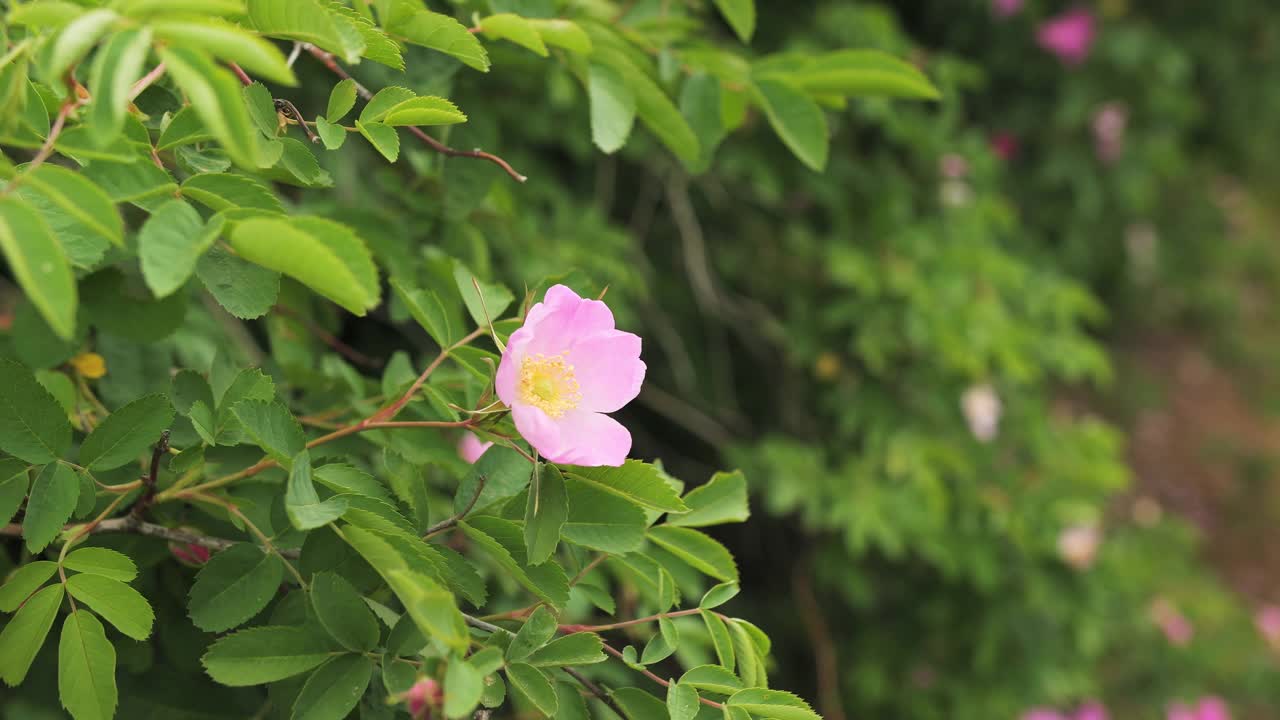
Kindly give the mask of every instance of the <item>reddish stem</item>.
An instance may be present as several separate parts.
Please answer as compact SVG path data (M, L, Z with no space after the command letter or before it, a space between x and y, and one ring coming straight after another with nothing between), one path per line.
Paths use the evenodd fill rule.
M648 670L643 668L639 671L647 677L665 688L669 687L671 683ZM602 644L604 650L619 659L624 659L623 653L617 650L606 643ZM703 704L716 709L723 709L724 705L699 696L699 701Z

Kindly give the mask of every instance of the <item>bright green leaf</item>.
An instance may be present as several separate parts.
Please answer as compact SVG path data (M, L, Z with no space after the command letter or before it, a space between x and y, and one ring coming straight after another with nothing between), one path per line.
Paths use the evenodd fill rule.
M69 340L75 335L75 319L78 300L77 286L65 253L43 219L27 204L14 197L0 197L0 248L16 280L34 306L59 337Z
M379 639L377 620L358 592L346 579L333 572L318 573L313 577L310 596L317 618L334 639L350 650L361 652L373 650Z
M0 587L0 612L10 613L17 609L38 589L57 572L57 564L53 562L40 560L27 563L14 570Z
M364 694L372 675L374 664L371 658L355 654L346 654L334 658L317 669L306 681L293 705L291 720L343 720L355 707Z
M659 526L650 529L648 533L649 539L699 570L717 579L727 582L738 580L738 570L733 557L723 545L705 534L693 529L667 526Z
M147 26L137 29L125 30L112 35L107 42L97 53L90 71L88 87L93 100L90 109L90 122L86 125L96 137L100 145L106 145L118 137L124 126L125 115L131 100L129 96L133 84L139 79L151 45L152 31Z
M600 150L606 153L614 153L625 145L633 126L636 115L636 97L620 73L612 67L606 65L592 64L589 71L588 92L590 104L590 121L593 141Z
M67 590L72 596L90 607L124 634L136 640L145 640L151 633L154 617L154 613L146 599L136 590L124 582L100 575L81 573L69 577L66 583Z
M47 546L59 533L75 509L80 492L80 484L74 472L68 467L60 463L52 463L45 466L32 485L22 528L28 551L38 552Z
M132 559L120 552L106 548L96 547L85 547L73 551L65 557L63 564L66 569L103 576L123 582L130 582L137 576L138 570Z
M106 637L103 626L93 614L81 609L69 614L64 622L59 643L58 662L58 687L61 704L77 720L110 720L114 716L118 697L116 685L116 651Z
M254 130L240 90L240 84L230 71L216 65L209 56L199 50L186 46L170 45L159 50L168 72L178 86L188 97L204 125L221 144L229 157L238 165L248 168L257 168L257 134Z
M761 106L775 132L792 152L806 165L816 171L822 171L826 164L828 152L828 130L825 117L820 107L802 91L786 81L767 77L757 79L753 85L753 96L757 104Z
M548 51L541 35L524 17L510 13L501 13L480 19L479 26L481 31L487 38L497 40L507 40L523 47L543 57L548 56Z
M690 509L688 513L670 516L666 522L670 525L689 527L700 527L735 522L743 522L749 518L749 513L746 481L740 470L731 473L717 472L709 482L690 491L682 500Z
M12 688L18 685L25 679L32 662L42 646L50 630L64 595L63 585L53 584L41 590L27 600L0 633L0 679Z
M331 221L312 217L293 217L288 219L255 218L238 223L230 235L230 245L242 258L294 278L357 315L363 315L379 303L377 273L367 247L350 229Z

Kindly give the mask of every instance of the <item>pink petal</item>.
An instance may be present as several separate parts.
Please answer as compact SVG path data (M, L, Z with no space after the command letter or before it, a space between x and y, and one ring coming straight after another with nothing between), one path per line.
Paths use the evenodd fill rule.
M621 423L604 414L580 410L568 413L558 420L563 446L553 455L543 454L552 462L590 466L621 466L626 459L632 444L631 434Z
M580 408L595 412L613 412L624 406L637 396L645 376L646 366L639 358L641 350L641 339L634 334L617 330L592 334L575 342L566 359L573 367L582 397Z
M1201 700L1199 704L1198 720L1231 720L1231 715L1226 704L1221 698L1213 697L1209 697Z
M1108 714L1104 706L1098 702L1094 701L1085 704L1076 711L1075 720L1108 720Z
M517 403L511 406L511 415L518 432L540 455L554 462L553 458L559 454L562 434L560 426L538 407L521 403Z
M508 339L495 376L495 389L499 398L505 405L512 406L516 402L518 394L518 379L520 372L520 366L525 354L525 350L532 335L527 326L516 330Z
M594 300L579 299L573 302L562 301L538 317L527 320L524 327L531 330L531 337L526 352L551 356L569 349L576 339L599 331L614 330L614 316L605 303Z

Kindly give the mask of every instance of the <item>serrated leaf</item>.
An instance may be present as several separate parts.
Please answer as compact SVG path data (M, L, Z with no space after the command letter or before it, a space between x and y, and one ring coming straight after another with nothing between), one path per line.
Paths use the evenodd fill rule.
M378 120L384 124L390 126L419 126L448 125L466 122L468 117L463 113L449 100L434 96L419 96L394 105Z
M294 278L357 315L363 315L379 303L379 290L376 269L366 246L349 228L328 220L311 217L293 217L288 219L254 218L238 223L230 235L230 245L244 259Z
M395 162L399 156L400 140L395 128L379 123L367 123L357 120L355 126L362 136L381 154L390 162Z
M444 715L449 718L462 718L468 716L480 702L484 689L484 676L466 660L455 658L449 662L444 679Z
M390 505L394 502L384 485L367 472L348 464L328 464L313 469L313 479L337 493L351 493L367 496L381 501Z
M729 620L726 624L734 644L737 663L737 672L747 687L763 687L767 685L767 679L763 659L758 651L749 634L737 621Z
M726 703L729 707L741 708L755 716L777 720L821 720L820 716L802 699L788 692L758 688L746 688L729 697Z
M11 360L0 359L0 449L29 463L38 464L50 462L67 453L71 443L71 428L66 415L55 399L37 380L29 369Z
M155 614L146 599L136 590L124 582L99 575L80 573L67 578L66 587L71 596L87 605L127 636L140 641L150 636Z
M0 612L10 613L17 609L48 580L57 572L57 563L42 560L30 562L14 570L0 587Z
M332 124L323 117L317 116L315 128L324 145L327 150L337 150L344 144L348 133L341 125Z
M720 665L731 673L736 666L736 659L732 637L724 621L718 614L704 609L699 612L703 619L713 644Z
M161 434L172 422L174 411L167 397L163 395L149 395L138 399L121 408L105 418L85 440L80 449L80 464L92 470L107 470L120 467L136 460L159 440Z
M138 249L144 279L148 287L157 298L166 297L181 288L195 271L199 259L215 242L223 227L223 219L217 215L207 226L193 207L182 200L171 200L158 207L143 225L138 234Z
M373 650L379 641L379 630L376 619L362 597L348 581L334 572L316 573L312 581L310 597L317 618L334 639L351 651L364 652Z
M196 626L208 632L222 632L240 625L257 615L276 596L283 574L283 565L278 557L264 552L256 546L249 543L239 543L212 556L200 570L189 592L188 601L189 615Z
M75 509L80 492L80 483L72 469L60 463L52 463L45 466L32 485L22 528L28 550L34 553L41 551L56 537Z
M265 186L256 180L245 176L219 173L203 173L191 177L182 184L182 194L208 207L216 212L237 208L253 208L283 215L284 209L278 198Z
M756 12L754 0L714 0L716 7L744 44L749 42L754 31L756 23Z
M453 594L430 578L408 570L391 570L384 575L392 589L405 605L406 610L426 637L435 639L458 652L464 651L470 642L465 621L457 606Z
M556 617L545 607L539 606L521 627L507 648L506 656L509 661L523 661L548 642L555 634L558 626Z
M705 691L725 695L730 695L742 689L743 685L740 679L732 672L719 665L702 665L690 669L680 678L679 683Z
M254 82L241 88L251 119L263 135L268 138L275 138L279 130L279 120L270 91L260 82Z
M357 92L355 81L347 77L335 85L332 89L328 99L325 115L325 119L331 123L337 124L349 113L355 103Z
M488 38L496 40L506 40L530 50L543 57L547 57L549 53L541 35L529 21L523 17L512 13L501 13L486 17L480 20L479 25L482 33Z
M590 103L590 120L593 142L601 151L611 154L622 148L630 135L636 115L636 100L634 94L620 73L608 65L592 64L589 71L588 86L588 95Z
M490 65L487 53L477 38L468 32L467 28L450 16L426 10L420 10L399 18L387 28L392 36L412 44L420 45L451 55L474 69L487 72Z
M157 50L169 73L181 90L187 95L203 124L220 143L222 148L235 163L246 168L257 168L257 149L256 134L240 91L241 85L229 71L217 65L203 52L189 47L170 45Z
M474 517L460 525L468 537L490 556L519 583L528 590L555 607L563 607L568 598L568 582L563 570L557 563L546 563L536 566L528 566L521 530L517 525L508 521L490 517Z
M87 547L71 551L62 562L66 569L103 576L122 582L131 582L137 575L137 566L127 555L111 549L98 547Z
M540 472L535 473L535 483L530 489L526 505L524 530L526 547L530 564L540 564L548 560L555 552L564 525L568 515L568 499L564 478L558 469L551 465L545 465Z
M324 3L314 0L248 0L247 6L249 18L258 31L265 35L309 43L335 54L348 63L357 63L366 46L358 32L346 19L336 15Z
M665 703L653 695L637 688L622 688L611 692L612 699L622 710L627 720L667 720L668 716Z
M0 248L14 277L32 304L59 337L69 340L75 335L75 319L78 300L77 286L67 257L46 223L29 205L14 197L0 197Z
M268 627L252 628L221 638L211 645L202 658L202 662L211 678L222 684L237 687L263 684L293 676L318 666L333 654L325 638L316 629L305 627Z
M549 717L555 718L558 706L558 702L555 690L550 680L542 670L523 663L510 663L505 670L513 686L532 702L539 710Z
M453 511L460 514L475 499L473 510L478 511L483 510L502 500L517 496L529 485L533 467L521 454L509 448L494 446L484 453L463 479L454 498ZM485 480L477 499L476 488L482 476Z
M349 508L344 496L334 496L321 501L315 489L311 475L311 462L308 452L304 451L292 458L285 498L285 509L291 523L298 530L311 530L329 523L341 517Z
M88 611L78 610L69 614L64 622L59 643L58 664L58 685L60 701L75 720L110 720L114 716L117 703L116 673L116 655L114 647L107 639L102 624Z
M247 399L234 404L232 412L240 422L246 433L270 456L286 468L290 466L294 456L306 449L306 438L301 426L285 406L279 402Z
M663 478L661 471L653 465L635 460L627 460L622 466L608 467L560 466L567 477L590 483L640 506L656 510L678 513L688 510L677 493Z
M394 107L415 98L416 94L412 90L397 86L388 86L377 92L368 102L362 110L358 119L364 123L378 123Z
M145 28L124 30L114 34L96 54L90 71L88 87L92 98L87 126L100 145L106 145L117 138L123 130L125 117L131 99L129 95L133 84L139 79L151 45L152 33L150 28Z
M699 710L700 705L699 696L696 689L691 686L680 683L673 683L668 687L667 702L667 709L671 720L694 720Z
M730 600L738 594L740 590L740 586L735 582L724 582L713 587L705 593L699 604L699 608L709 610L724 604Z
M411 315L441 348L447 348L455 342L457 336L450 324L448 315L439 297L432 291L409 287L396 277L390 281L391 288L409 311Z
M19 685L25 678L34 658L41 648L50 630L64 595L63 585L53 584L41 590L26 601L0 633L0 679L12 688Z
M603 643L600 637L594 633L580 632L567 635L556 639L537 650L525 662L536 667L551 667L585 665L603 662L607 659L603 651Z
M306 681L293 705L291 720L342 720L355 708L368 685L374 668L373 660L362 655L346 654L332 659L317 669Z
M748 505L747 486L745 478L739 470L729 473L717 472L709 482L690 491L682 500L690 508L688 513L670 516L667 521L668 525L687 527L702 527L732 522L743 522L750 517Z
M218 247L214 247L199 260L195 271L202 283L224 309L237 318L248 319L260 317L265 314L275 305L279 294L280 278L278 273L246 261Z
M575 544L613 554L621 554L637 550L643 545L647 523L644 511L635 504L594 484L570 478L566 482L569 503L568 516L560 532L564 539Z
M725 547L713 538L693 529L667 526L652 527L648 532L649 539L698 570L717 579L727 582L738 580L738 570L733 557Z
M774 131L789 149L806 165L819 173L825 168L828 152L828 131L825 116L819 106L809 96L786 81L766 77L756 79L752 86L754 100L764 111Z
M287 86L297 86L297 80L284 55L274 44L229 22L207 18L158 19L151 22L150 26L158 38L182 46L203 50L226 62L236 62L250 73Z

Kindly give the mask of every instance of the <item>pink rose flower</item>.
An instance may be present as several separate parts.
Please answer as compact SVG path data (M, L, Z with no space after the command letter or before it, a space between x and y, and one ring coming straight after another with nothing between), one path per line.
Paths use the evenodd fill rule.
M1081 706L1076 712L1074 720L1108 720L1108 714L1105 708L1100 702L1095 701L1091 701Z
M992 151L1001 159L1007 161L1012 160L1017 154L1019 148L1019 144L1016 136L1011 133L1005 132L997 132L992 135L989 141Z
M1198 706L1198 720L1231 720L1231 715L1225 701L1217 697L1208 697L1202 699Z
M1269 644L1275 647L1280 647L1280 606L1268 605L1260 609L1255 616L1255 624L1259 632Z
M613 314L602 301L583 299L567 287L558 284L547 291L544 300L531 308L522 327L510 336L497 371L495 385L498 396L510 408L517 431L549 462L596 466L620 466L631 448L631 435L625 427L605 414L622 408L638 395L647 367L640 358L641 340L636 334L615 330Z
M1078 8L1062 14L1043 23L1037 30L1037 41L1040 46L1054 55L1066 65L1079 65L1088 58L1095 36L1095 19L1087 9Z
M1000 18L1008 18L1020 12L1024 4L1024 0L992 0L992 9L995 15Z
M465 432L459 441L457 447L459 456L468 463L474 464L493 444L492 442L485 442L480 440L477 436L470 432Z

